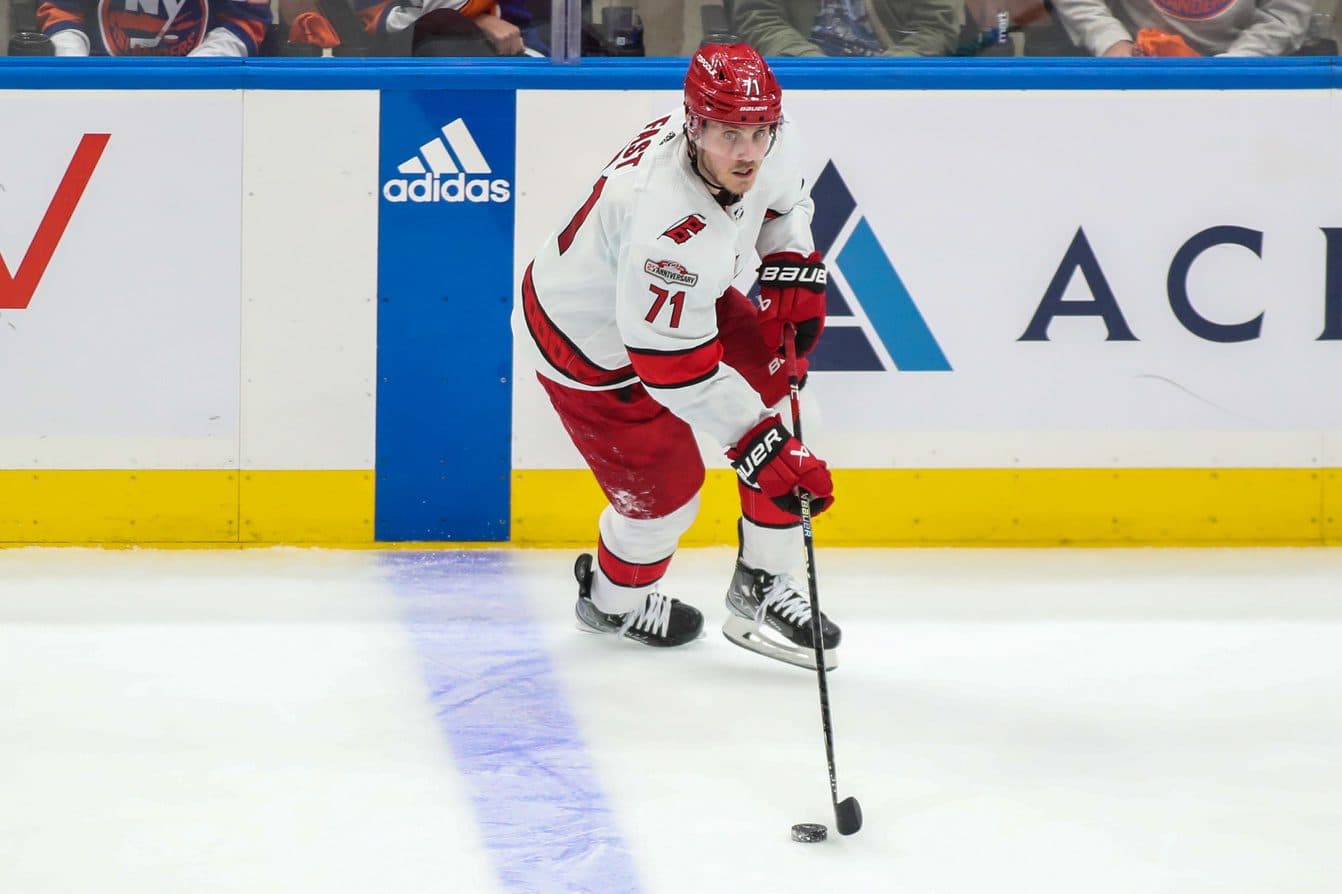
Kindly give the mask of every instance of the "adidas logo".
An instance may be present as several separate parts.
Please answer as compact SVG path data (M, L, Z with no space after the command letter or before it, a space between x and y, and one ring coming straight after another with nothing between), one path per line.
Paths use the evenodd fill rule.
M458 118L441 128L441 135L420 146L418 154L397 165L397 171L408 177L388 179L383 185L382 194L387 201L397 203L412 202L416 203L443 202L501 203L511 200L511 183L505 179L489 179L492 170L462 118Z

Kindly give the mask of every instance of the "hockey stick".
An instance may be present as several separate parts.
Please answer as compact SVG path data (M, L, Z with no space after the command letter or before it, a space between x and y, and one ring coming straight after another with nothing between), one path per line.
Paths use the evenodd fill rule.
M837 829L841 835L852 835L862 827L862 813L858 800L851 796L840 802L838 797L833 738L833 731L823 648L823 642L813 538L810 493L799 487L797 491L801 509L802 528L805 550L811 614L811 625L821 713L832 802ZM799 396L800 383L797 368L795 341L795 327L789 324L784 338L794 437L804 444L801 427Z

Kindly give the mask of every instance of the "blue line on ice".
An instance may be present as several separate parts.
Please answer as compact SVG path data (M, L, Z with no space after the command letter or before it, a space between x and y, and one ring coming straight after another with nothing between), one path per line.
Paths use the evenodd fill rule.
M435 713L464 776L483 835L505 889L512 892L635 894L640 890L632 857L618 829L523 593L505 552L388 553L383 560L422 663Z

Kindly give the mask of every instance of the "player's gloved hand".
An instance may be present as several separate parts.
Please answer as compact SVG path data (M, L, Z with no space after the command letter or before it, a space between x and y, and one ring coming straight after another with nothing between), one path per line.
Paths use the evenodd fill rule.
M782 425L779 415L773 415L759 423L742 437L737 445L726 453L741 480L748 486L756 487L780 509L793 516L800 517L802 504L793 489L800 487L811 495L811 512L818 515L833 503L833 482L826 463L816 457Z
M824 326L826 306L825 295L827 271L818 251L806 255L796 252L781 252L765 256L758 270L760 287L759 322L764 341L771 347L781 349L785 325L790 323L796 327L796 348L798 356L803 356L813 348Z

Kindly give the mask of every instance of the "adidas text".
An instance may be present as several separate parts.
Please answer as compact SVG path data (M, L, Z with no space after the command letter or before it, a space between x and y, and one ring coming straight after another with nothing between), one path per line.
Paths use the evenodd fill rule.
M507 179L467 178L466 174L446 175L427 173L421 177L413 179L394 178L386 181L383 186L383 196L387 201L397 203L411 202L418 203L442 202L453 203L469 202L474 203L501 203L511 200L511 184Z

